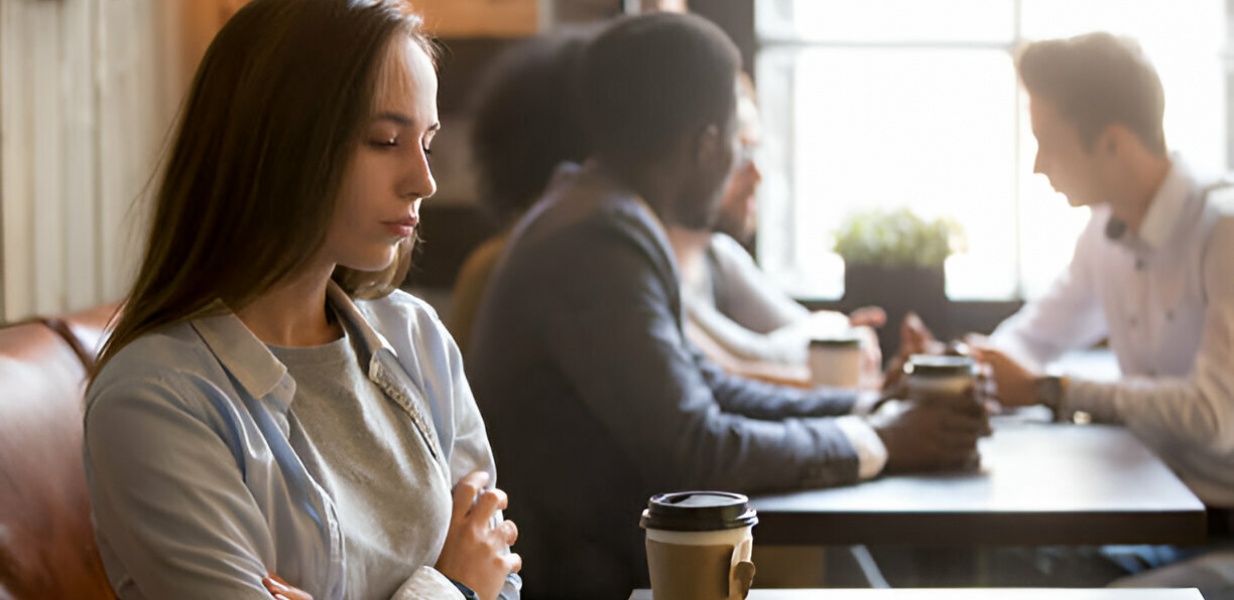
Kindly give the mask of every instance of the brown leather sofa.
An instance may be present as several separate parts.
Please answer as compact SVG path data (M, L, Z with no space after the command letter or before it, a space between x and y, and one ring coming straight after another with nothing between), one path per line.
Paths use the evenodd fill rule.
M111 305L57 318L37 319L0 328L0 600L91 599L114 599L99 558L92 528L82 461L82 407L87 371L93 364L104 337L105 326L117 307Z

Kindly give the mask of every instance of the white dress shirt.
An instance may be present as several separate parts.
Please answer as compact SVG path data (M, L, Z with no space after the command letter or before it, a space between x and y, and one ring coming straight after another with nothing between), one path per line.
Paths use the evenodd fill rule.
M1058 358L1064 351L1087 347L1107 337L1119 363L1123 379L1110 383L1073 378L1062 402L1063 417L1083 410L1099 421L1121 422L1155 450L1208 505L1234 507L1234 208L1234 195L1229 188L1211 190L1200 185L1176 156L1173 165L1153 199L1139 232L1126 231L1113 240L1105 231L1111 215L1107 206L1097 207L1077 243L1072 263L1043 297L1029 303L994 332L990 342L1024 361L1043 365Z

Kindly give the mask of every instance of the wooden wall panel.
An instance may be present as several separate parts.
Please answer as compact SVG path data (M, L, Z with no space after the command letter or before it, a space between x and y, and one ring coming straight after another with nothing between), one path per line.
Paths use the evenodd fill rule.
M149 178L175 102L167 97L180 92L165 84L168 74L162 29L166 0L0 0L0 193L3 302L1 320L10 321L36 314L74 310L118 299L127 287L136 246L126 242L136 230L131 205Z
M538 0L412 0L412 5L424 15L426 28L434 35L440 37L518 37L536 34L540 26Z

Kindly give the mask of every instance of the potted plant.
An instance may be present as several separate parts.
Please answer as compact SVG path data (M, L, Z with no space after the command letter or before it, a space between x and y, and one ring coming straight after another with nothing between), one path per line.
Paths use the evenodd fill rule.
M835 251L845 261L845 294L841 303L846 310L869 305L882 306L887 313L888 321L878 335L885 354L891 354L899 345L899 324L908 312L916 312L935 333L944 334L949 328L943 264L948 256L964 248L963 229L954 220L942 218L927 222L906 207L892 210L877 209L860 212L849 217L835 234Z

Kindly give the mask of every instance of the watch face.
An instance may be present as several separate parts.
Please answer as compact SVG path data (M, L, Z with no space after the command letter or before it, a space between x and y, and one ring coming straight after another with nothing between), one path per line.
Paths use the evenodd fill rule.
M1038 402L1053 409L1057 409L1060 404L1062 393L1061 378L1054 376L1045 376L1037 379L1036 385Z

